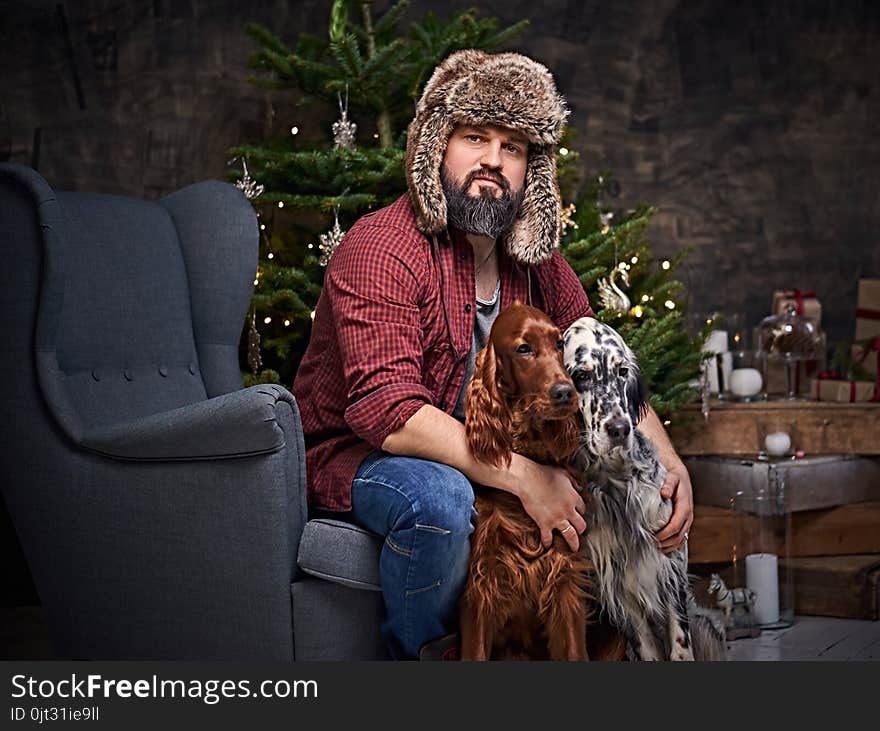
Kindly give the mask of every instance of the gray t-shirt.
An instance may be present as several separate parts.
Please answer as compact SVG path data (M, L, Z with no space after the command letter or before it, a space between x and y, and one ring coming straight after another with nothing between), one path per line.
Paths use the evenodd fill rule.
M486 302L476 297L476 306L474 330L471 347L469 354L462 386L452 415L460 421L464 422L464 403L466 391L475 370L475 362L477 353L484 348L487 342L492 325L499 312L500 306L500 278L491 300Z

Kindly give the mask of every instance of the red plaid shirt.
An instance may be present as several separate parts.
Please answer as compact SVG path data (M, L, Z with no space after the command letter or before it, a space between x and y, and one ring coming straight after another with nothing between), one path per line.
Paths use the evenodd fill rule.
M420 408L429 403L451 414L461 389L473 333L476 297L473 250L466 238L457 232L439 239L443 290L430 239L416 229L412 207L406 195L392 205L359 219L345 237L329 263L314 320L310 343L298 370L293 389L300 410L306 445L308 493L311 505L336 512L351 508L351 485L360 463L373 449L380 449L385 437L399 429ZM594 314L578 278L558 251L549 262L531 268L532 304L548 313L562 331L578 318ZM502 309L516 300L528 302L527 270L503 253L499 258Z

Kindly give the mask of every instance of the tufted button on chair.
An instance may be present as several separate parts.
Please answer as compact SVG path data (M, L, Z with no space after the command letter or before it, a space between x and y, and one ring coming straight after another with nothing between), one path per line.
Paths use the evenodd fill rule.
M237 349L257 265L258 227L252 207L236 187L216 181L196 183L157 201L87 193L55 192L37 172L21 166L0 164L0 225L5 263L0 291L6 324L0 358L0 383L6 418L0 437L0 486L36 585L58 657L120 659L369 659L385 655L379 636L378 540L364 531L336 520L307 520L304 449L298 409L290 392L278 385L242 388Z

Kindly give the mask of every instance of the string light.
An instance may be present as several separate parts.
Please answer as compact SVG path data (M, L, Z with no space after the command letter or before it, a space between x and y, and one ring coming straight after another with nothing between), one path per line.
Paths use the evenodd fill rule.
M267 255L267 258L271 260L272 259L274 258L274 254L271 252L270 251Z
M282 208L284 207L284 203L283 201L279 201L278 204L278 208Z
M565 147L561 147L560 149L559 147L559 154L563 156L567 156L569 154L569 150Z
M260 224L260 230L265 230L266 228L265 224Z
M254 286L257 286L259 283L259 279L257 279L255 278L254 282Z
M671 421L670 420L666 420L663 422L665 427L666 425L667 427L671 425Z
M293 126L290 131L292 135L297 135L299 131L298 126Z
M379 134L378 133L374 133L373 136L374 139L378 139L379 138Z
M643 310L641 306L640 305L636 305L631 311L631 312L635 317L640 318L643 316Z
M290 320L286 319L284 322L285 327L289 327L290 325Z
M315 310L312 310L310 314L311 319L314 320L315 318Z
M313 244L311 243L308 244L308 249L313 249Z
M643 302L648 302L649 300L649 296L646 294L644 294L641 299L642 299Z
M620 270L624 270L628 268L627 264L624 262L620 262L618 266L618 267Z
M638 261L638 257L637 256L633 256L631 259L631 263L635 265Z
M664 304L669 310L671 310L675 309L675 304L674 302L670 300L666 300Z
M268 316L264 318L264 323L267 324L271 323L271 317Z
M662 269L666 270L670 269L671 265L670 261L666 260L664 260L661 265Z

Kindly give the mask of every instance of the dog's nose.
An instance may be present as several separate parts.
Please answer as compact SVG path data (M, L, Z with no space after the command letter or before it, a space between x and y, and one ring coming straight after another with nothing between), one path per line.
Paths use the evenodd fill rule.
M605 427L608 434L613 443L623 443L629 435L631 428L629 423L625 420L621 419L617 419L608 422Z
M566 404L570 402L574 395L574 389L570 384L562 383L558 383L551 387L550 394L552 401L556 404Z

